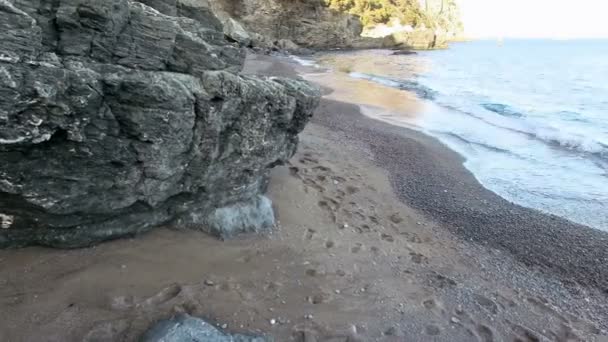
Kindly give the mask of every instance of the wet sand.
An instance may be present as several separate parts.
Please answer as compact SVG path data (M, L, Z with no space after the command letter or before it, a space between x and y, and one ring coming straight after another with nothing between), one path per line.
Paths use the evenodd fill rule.
M169 226L136 238L105 243L93 248L66 251L37 248L0 251L0 341L135 341L151 323L183 311L206 319L231 331L268 334L279 341L604 341L608 327L608 308L604 235L534 211L514 206L483 189L463 167L461 158L430 137L363 116L359 106L326 98L301 137L301 147L290 163L274 170L269 190L279 222L270 236L244 236L223 243L199 232L171 230ZM285 61L259 56L249 60L247 72L295 77L294 67Z
M400 116L415 117L417 113L422 111L423 104L417 100L414 94L409 93L393 88L381 86L371 81L354 79L347 74L338 72L330 74L326 73L319 73L307 74L305 78L310 81L321 85L327 89L327 93L325 99L333 100L346 103L355 101L361 107L369 111L373 111L375 116Z

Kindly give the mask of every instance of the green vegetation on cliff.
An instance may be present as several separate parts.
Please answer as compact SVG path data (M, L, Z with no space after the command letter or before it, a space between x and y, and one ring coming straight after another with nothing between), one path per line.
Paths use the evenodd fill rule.
M343 12L347 12L359 16L363 25L366 26L382 23L386 23L393 17L400 19L403 24L408 24L413 26L417 26L424 23L426 26L429 22L424 13L420 8L417 0L326 0L327 5L332 9Z
M346 12L359 16L364 26L370 26L381 23L387 23L393 18L397 18L404 25L409 25L413 27L418 27L423 26L430 28L459 29L461 26L456 0L427 0L423 1L415 0L325 0L326 4L332 9L342 12Z

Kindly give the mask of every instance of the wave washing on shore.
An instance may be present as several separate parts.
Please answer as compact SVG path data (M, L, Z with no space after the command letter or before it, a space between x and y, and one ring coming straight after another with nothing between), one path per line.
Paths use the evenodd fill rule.
M437 138L466 158L465 165L485 187L518 204L555 214L592 227L608 231L608 86L604 79L608 72L608 44L604 41L507 41L502 47L491 41L456 44L448 50L420 52L416 55L394 55L389 51L365 51L331 54L320 58L353 78L383 86L412 92L425 101L423 112L413 116L399 116L388 118L385 112L381 119L419 129Z

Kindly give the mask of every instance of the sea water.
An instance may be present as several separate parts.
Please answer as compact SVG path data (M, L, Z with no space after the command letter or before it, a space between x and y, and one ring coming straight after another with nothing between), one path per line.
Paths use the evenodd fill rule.
M402 116L395 119L435 137L466 159L465 165L485 187L510 201L599 229L608 231L608 41L594 40L507 40L500 44L495 41L479 41L454 44L448 50L421 52L411 55L395 55L386 50L365 51L334 54L334 63L352 78L416 94L426 105L413 117Z

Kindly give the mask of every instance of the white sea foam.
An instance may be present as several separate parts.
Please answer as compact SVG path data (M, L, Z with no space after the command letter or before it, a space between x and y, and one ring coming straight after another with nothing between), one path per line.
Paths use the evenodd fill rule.
M313 60L303 58L298 56L292 55L288 56L293 60L299 64L303 66L312 67L318 67L318 64Z
M519 204L558 215L608 232L608 100L608 84L604 79L608 72L608 46L607 42L581 42L519 41L508 42L501 48L482 42L459 44L445 51L421 52L414 57L393 56L374 53L357 53L348 56L348 61L354 66L348 76L381 85L412 92L424 101L416 116L394 116L390 120L402 120L439 139L466 159L465 165L484 186L509 200ZM374 71L374 62L381 66ZM358 63L366 67L357 70Z

